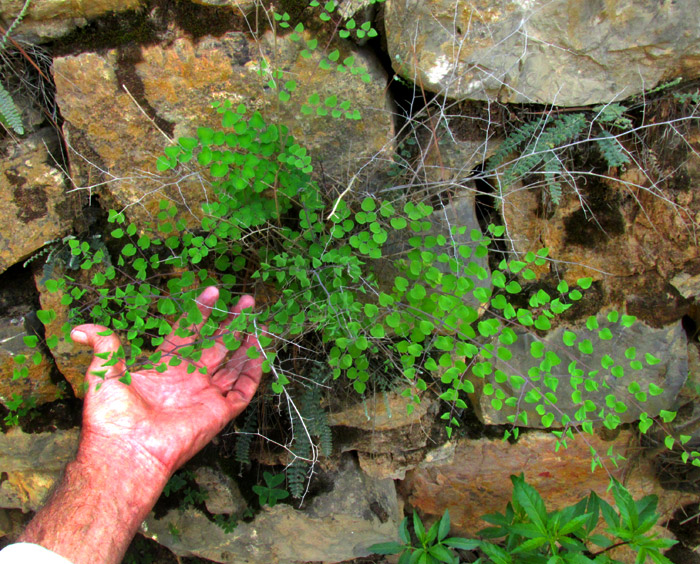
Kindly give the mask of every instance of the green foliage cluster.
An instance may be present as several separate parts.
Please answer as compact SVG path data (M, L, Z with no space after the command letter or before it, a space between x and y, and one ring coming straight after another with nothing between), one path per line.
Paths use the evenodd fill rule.
M413 530L417 543L415 547L408 526L408 517L403 519L399 528L399 535L401 543L394 542L380 543L370 546L368 550L375 554L385 555L400 554L399 564L419 563L424 564L437 564L441 562L449 564L459 564L459 558L451 549L473 550L479 546L479 542L459 537L447 537L450 531L450 522L449 511L445 510L443 516L427 530L416 512L413 513Z
M399 564L419 562L429 564L440 562L458 564L460 558L450 549L479 550L481 556L475 563L482 564L616 564L620 562L610 556L610 549L626 546L637 554L635 563L640 564L650 561L656 564L672 564L661 552L677 542L650 532L659 519L656 496L650 495L636 501L618 481L613 480L611 486L615 502L615 508L593 492L577 503L560 510L548 511L541 496L534 487L527 483L522 475L510 477L513 483L513 496L504 513L487 514L481 518L494 526L479 531L481 539L502 539L498 544L485 540L472 540L460 538L446 538L450 528L448 510L427 532L417 514L413 514L414 532L420 546L414 546L407 527L408 518L404 519L399 529L400 543L393 542L374 545L368 549L377 554L401 554ZM606 525L604 530L600 530L601 515Z
M522 406L529 405L538 415L542 427L564 427L554 431L563 446L578 428L590 433L598 422L611 429L619 427L626 400L609 391L602 406L597 395L614 381L627 381L629 391L639 403L663 392L659 386L636 383L634 372L660 362L654 356L628 348L615 358L604 354L598 369L567 358L593 355L597 342L608 341L635 322L633 317L610 311L603 327L594 316L586 322L594 337L583 339L568 330L562 335L563 347L574 354L549 349L539 336L591 286L591 278L580 279L574 288L562 280L553 293L540 288L524 301L519 298L548 259L546 248L488 269L485 262L491 243L504 235L504 227L490 225L487 234L455 224L444 234L436 231L433 206L409 199L387 200L368 195L353 201L325 201L313 177L310 156L284 126L268 125L257 111L249 115L244 105L218 104L223 129L199 128L195 137L182 138L158 159L158 168L163 171L197 163L212 180L213 194L203 206L199 226L191 226L171 201L162 200L155 224L143 228L126 222L124 213L110 211L111 239L122 247L115 258L86 241L68 240L72 254L79 258L80 269L94 272L88 286L68 275L45 282L48 290L62 293L62 304L71 307L71 320L97 322L125 335L131 347L121 352L129 368L140 367L143 352L148 356L145 366L161 371L190 358L196 361L239 293L252 284L263 284L277 297L254 313L248 311L232 322L221 339L233 351L240 345L233 335L238 331L259 333L260 324L267 324L271 336L261 335L265 370L273 373L272 392L281 395L296 378L279 360L292 357L310 335L320 342L332 379L346 378L358 394L366 393L376 370L371 361L380 356L404 380L403 394L417 404L430 386L449 407L442 413L448 435L461 424L454 411L468 407L464 395L475 392L475 379L484 379L483 391L494 409L513 409L508 418L513 425L532 424ZM221 298L195 344L161 363L161 352L152 352L172 330L175 319L183 317L179 334L188 335L187 327L202 321L195 299L202 288L215 284L220 288ZM395 263L398 270L388 286L381 285L374 274L385 259L386 246L402 238L408 246ZM522 374L511 363L513 345L523 329L534 337L529 351L537 365ZM564 393L578 407L573 417L557 407ZM643 413L639 429L645 433L658 413ZM295 440L301 459L310 448L297 433ZM293 427L304 429L297 411L288 413ZM291 471L297 485L301 461ZM564 382L557 374L565 366L569 376ZM498 384L505 383L513 390L509 396ZM56 314L40 312L46 322ZM674 416L669 412L660 415L667 422ZM697 453L683 453L686 460Z
M271 336L261 335L265 370L274 372L273 393L283 393L293 376L281 367L277 355L293 355L296 344L311 334L320 337L333 379L347 378L358 393L365 393L373 372L369 359L381 354L405 380L404 395L418 404L422 392L437 385L440 397L458 410L467 407L462 394L475 392L473 378L493 377L496 383L508 382L515 393L508 398L502 389L485 385L494 409L516 408L521 400L535 408L544 427L562 425L570 438L576 425L590 432L597 421L616 429L624 404L611 393L604 406L586 396L606 387L606 378L627 378L638 401L661 392L659 388L641 389L632 376L642 362L629 350L621 360L605 356L600 370L589 371L573 361L568 363L568 386L551 373L563 361L556 351L547 350L537 333L549 331L555 318L580 299L592 280L584 277L573 289L562 281L553 295L542 289L531 295L525 308L514 300L536 276L531 267L545 265L547 250L527 254L520 260L504 260L492 272L484 266L492 240L504 236L503 226L489 226L487 235L457 225L445 234L435 234L432 206L408 199L391 201L368 195L353 203L325 201L311 175L311 158L284 126L268 125L257 111L248 116L244 105L218 104L223 129L198 128L196 137L183 137L157 160L162 171L196 163L211 177L214 192L202 208L200 226L191 227L172 202L163 199L154 225L139 228L126 222L124 213L110 211L111 238L122 246L116 259L86 241L68 240L72 255L80 258L80 269L94 272L89 286L68 275L46 281L47 290L63 293L62 303L72 308L72 320L100 323L125 335L131 347L121 353L129 367L141 367L140 356L161 344L178 317L185 316L179 332L186 336L187 327L202 321L195 299L202 288L215 283L221 290L221 299L196 344L163 363L160 352L149 353L145 366L161 371L186 359L198 359L202 348L213 345L212 334L242 289L256 282L272 288L277 298L254 314L248 311L232 322L222 341L232 350L238 347L235 331L257 332L262 319L281 344L273 350ZM540 363L526 374L497 369L494 362L510 363L512 346L517 340L516 328L531 330L535 340L529 354ZM388 288L382 289L374 274L391 238L404 237L408 247L396 264L399 271ZM563 345L590 356L596 343L567 331ZM579 409L573 418L557 409L558 396L566 392ZM611 311L606 321L623 328L632 325L634 318ZM448 434L460 423L450 408L442 414ZM510 417L513 424L529 424L523 410ZM600 327L598 340L612 339L610 327ZM642 430L659 414L644 414ZM643 355L648 366L659 361L651 355ZM46 323L56 314L40 311Z
M502 192L506 192L514 184L535 171L541 172L551 200L557 206L561 199L563 187L560 180L566 175L566 147L578 142L584 132L590 136L594 130L598 133L589 139L598 149L609 167L620 167L630 162L629 154L612 131L628 131L632 126L631 120L623 115L628 109L617 102L593 108L593 118L584 112L566 113L555 118L550 112L537 119L526 123L507 136L494 155L487 161L486 172L495 176Z
M194 473L188 470L182 470L173 474L166 484L163 490L162 495L166 497L177 494L181 499L180 510L202 503L207 499L207 493L196 484Z
M1 82L0 84L0 121L3 125L11 127L19 135L25 134L20 112L11 96ZM8 38L27 13L31 0L26 0L20 12L7 29L0 40L0 53L6 48Z
M266 471L263 474L265 485L254 485L253 490L259 497L259 502L261 506L266 505L270 507L274 507L278 501L285 499L289 496L289 491L279 487L285 480L285 474L282 473L274 475Z
M11 399L5 401L8 412L3 419L4 424L8 426L18 426L21 418L29 415L31 418L35 413L36 403L36 399L32 397L26 398L17 393L13 393Z
M590 433L599 422L614 430L625 403L611 392L602 406L594 397L612 379L629 382L629 391L640 403L660 390L635 383L634 374L641 363L656 364L655 357L628 352L623 359L604 358L599 369L590 370L572 361L567 363L568 382L562 382L555 374L565 357L547 349L539 335L549 330L557 317L579 300L592 281L584 277L572 288L562 281L553 292L528 289L537 277L533 268L546 265L547 249L487 268L490 245L505 235L503 226L490 225L485 233L456 224L439 233L432 206L409 195L382 198L375 194L346 192L331 199L315 182L310 152L283 125L269 124L261 113L227 101L213 104L221 119L221 128L202 127L166 148L155 164L163 174L196 170L212 189L201 209L180 210L171 199L162 199L150 225L130 224L124 211L109 211L110 234L102 244L76 238L67 240L67 263L80 271L53 272L45 284L48 291L60 293L62 306L70 308L70 321L62 327L67 340L73 323L99 323L123 335L130 346L118 352L128 368L121 381L130 383L130 370L148 368L163 372L170 366L199 359L204 349L214 345L214 332L239 296L255 287L274 297L231 321L220 338L230 351L238 349L238 332L259 334L264 370L272 374L271 393L298 399L301 382L289 366L312 341L332 380L348 382L359 395L373 392L378 364L399 377L403 395L417 405L424 393L436 393L447 405L442 415L448 436L461 424L455 413L467 407L466 395L475 392L474 382L481 378L494 410L509 408L511 425L532 424L519 402L532 406L544 427L556 427L562 446L579 429ZM576 139L591 121L582 113L527 124L506 141L488 167L512 180L541 166L556 184L557 148ZM363 116L348 101L315 93L297 100L298 85L289 73L262 58L259 71L279 103L297 103L301 117L312 115L339 120L358 120ZM327 427L319 413L320 393L315 386L286 417L295 432L289 443L299 458L291 470L290 487L297 496L312 438L330 446ZM178 336L191 336L189 328L203 321L195 297L210 284L220 288L220 301L192 344L165 358L157 349L179 318ZM322 52L319 71L353 75L366 82L372 79L367 71L337 49ZM371 23L337 19L336 2L310 3L348 35L362 39L374 36ZM274 20L303 46L301 56L311 60L320 43L286 13L274 14ZM538 364L524 375L511 365L512 345L519 339L516 330L529 331L534 340L529 353ZM590 356L597 342L611 339L611 327L601 327L592 341L565 332L563 346ZM610 130L628 128L623 108L613 104L597 109L596 123ZM235 457L249 463L250 440L259 423L253 414L246 421ZM606 322L623 330L635 319L611 311ZM395 262L397 273L383 283L375 275L387 261ZM558 408L559 397L569 396L578 408L573 418ZM615 157L617 138L600 135L601 151ZM658 413L643 413L640 429L645 432ZM40 320L48 325L57 317L53 311L39 311ZM523 153L513 164L504 161L513 150ZM511 395L490 382L510 384ZM53 348L58 342L54 336L46 345Z

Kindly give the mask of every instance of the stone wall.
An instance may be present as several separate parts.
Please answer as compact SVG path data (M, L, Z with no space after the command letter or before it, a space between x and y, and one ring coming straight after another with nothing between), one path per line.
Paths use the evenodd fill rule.
M579 306L548 338L561 340L563 330L585 331L584 318L618 308L640 318L640 324L611 341L611 348L635 346L662 359L640 377L666 390L653 400L653 411L679 409L679 430L700 444L697 427L699 294L700 146L696 81L700 78L700 32L695 1L433 0L345 1L327 24L303 2L287 10L307 26L301 41L293 41L287 29L272 32L270 2L157 0L81 2L33 0L0 59L0 77L23 114L26 134L3 133L0 181L0 401L4 407L30 397L46 413L61 396L80 397L88 355L64 341L61 326L68 318L67 309L44 286L53 264L89 284L85 274L55 260L73 237L101 239L106 210L117 208L141 226L153 216L163 196L194 212L212 193L203 175L175 176L157 171L156 160L166 144L219 121L210 103L227 99L259 111L271 122L285 124L312 155L319 184L330 194L401 190L437 204L433 225L446 234L454 222L479 229L489 220L506 225L508 234L499 252L521 255L546 246L552 260L536 272L542 288L588 275L594 284ZM419 406L407 416L405 398L387 391L359 402L330 400L327 406L335 440L334 454L318 469L326 488L313 494L299 511L286 504L263 510L229 534L212 522L212 515L227 515L248 484L236 484L219 447L195 463L205 490L225 503L149 516L141 531L182 556L194 555L220 562L338 562L364 557L370 544L394 539L404 509L416 509L430 520L451 509L455 533L476 534L481 514L501 510L509 497L509 475L523 471L552 507L573 503L592 488L603 495L609 474L590 471L589 444L580 439L568 450L554 452L552 436L539 429L524 430L517 444L500 442L511 412L495 410L487 386L503 384L475 379L469 414L460 414L465 427L451 441L445 436L434 386L425 393ZM638 129L625 166L604 169L582 152L559 203L548 200L543 179L524 177L505 191L482 173L500 144L529 117L595 111L619 101ZM78 430L32 433L13 428L1 435L0 508L36 511L75 448ZM678 462L659 456L654 436L643 446L657 457L649 461L633 428L642 409L630 399L629 428L610 438L602 428L591 439L602 452L612 446L628 460L616 472L636 496L657 493L664 518L699 497L700 486L688 471L672 483L685 493L662 490L663 472ZM332 122L320 114L309 117L271 93L261 63L272 60L299 84L298 99L340 97L361 109L363 119ZM23 339L37 331L36 309L58 311L42 336L56 341L41 349L26 379L12 378L18 356L33 354ZM304 43L315 36L342 60L351 57L368 75L319 73L320 52L304 53ZM340 14L369 22L380 32L377 38L340 39L334 32ZM21 12L23 0L0 0L0 19L7 24ZM522 338L513 362L523 373L529 369L528 339ZM282 454L259 452L256 463L274 466L289 462ZM30 56L42 73L23 80L16 70ZM676 86L685 97L657 97ZM16 514L0 514L0 522L17 522ZM395 240L393 248L400 252L407 244ZM394 265L386 263L383 276L390 276ZM586 142L585 134L566 143ZM601 348L593 364L609 351ZM17 532L8 525L0 534Z

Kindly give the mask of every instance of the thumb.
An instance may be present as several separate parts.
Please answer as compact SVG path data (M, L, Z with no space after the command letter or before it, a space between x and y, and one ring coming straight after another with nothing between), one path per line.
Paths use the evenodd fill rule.
M93 347L94 356L86 374L87 381L91 383L100 381L109 378L120 377L124 374L126 367L123 357L124 356L120 340L115 333L103 326L92 324L84 324L74 328L71 333L71 337L75 342Z

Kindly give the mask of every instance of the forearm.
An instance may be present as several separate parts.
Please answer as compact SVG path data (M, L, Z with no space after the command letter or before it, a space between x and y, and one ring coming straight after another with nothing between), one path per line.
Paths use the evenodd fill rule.
M39 544L65 557L75 564L102 563L119 563L141 523L153 507L168 478L168 474L158 464L139 453L125 453L116 445L112 445L113 453L106 455L82 446L75 461L68 464L63 479L46 504L37 514L20 537L19 541Z

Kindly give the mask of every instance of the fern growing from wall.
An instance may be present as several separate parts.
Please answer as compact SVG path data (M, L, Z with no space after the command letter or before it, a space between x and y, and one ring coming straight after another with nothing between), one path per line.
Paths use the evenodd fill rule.
M307 461L315 458L314 449L324 456L329 456L332 452L332 433L324 410L321 405L321 396L322 384L329 378L328 369L321 364L315 364L310 370L308 376L311 385L306 389L297 405L297 410L292 409L291 414L293 433L293 440L291 450L295 457L287 469L287 479L290 493L296 498L302 498L311 464ZM317 446L312 445L311 438L317 442Z
M19 135L25 134L20 112L11 96L1 82L0 85L0 123L10 127ZM7 29L0 40L0 52L4 50L10 35L25 16L31 0L26 0L22 9L18 15L12 23Z
M553 119L551 114L547 114L518 128L506 138L495 153L487 162L486 171L494 176L503 194L519 181L531 173L538 172L542 174L551 201L556 205L560 203L563 191L560 179L567 173L565 165L567 159L565 149L575 143L579 142L584 132L589 131L588 139L595 144L610 168L619 167L629 162L629 157L616 136L603 126L627 129L632 125L623 115L625 108L617 104L613 104L595 109L598 113L592 120L583 112L566 114ZM598 136L590 137L594 124L599 131Z

